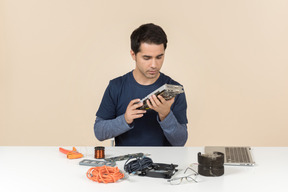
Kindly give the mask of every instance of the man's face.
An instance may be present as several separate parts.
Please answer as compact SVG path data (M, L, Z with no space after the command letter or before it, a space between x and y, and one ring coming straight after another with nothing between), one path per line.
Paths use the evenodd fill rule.
M163 43L159 45L155 44L141 43L140 47L140 51L136 54L132 51L131 52L132 57L135 61L136 62L136 66L134 71L137 77L144 81L151 80L157 80L160 74L160 70L162 66L164 59L164 55L165 51Z

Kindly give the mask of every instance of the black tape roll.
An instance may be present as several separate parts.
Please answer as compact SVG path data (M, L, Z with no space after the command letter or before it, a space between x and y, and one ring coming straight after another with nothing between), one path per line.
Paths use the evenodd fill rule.
M207 176L220 176L224 174L224 154L220 152L215 152L212 154L201 154L201 152L199 152L198 155L198 172L200 175Z

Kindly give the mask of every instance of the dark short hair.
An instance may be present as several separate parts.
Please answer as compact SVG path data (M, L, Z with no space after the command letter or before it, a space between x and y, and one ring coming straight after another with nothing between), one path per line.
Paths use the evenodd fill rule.
M167 37L163 29L159 26L152 23L147 23L149 24L144 24L139 27L133 31L130 37L131 43L131 47L132 51L136 54L140 51L140 47L141 43L157 44L158 45L163 44L164 46L164 50L166 49L168 40L167 41Z

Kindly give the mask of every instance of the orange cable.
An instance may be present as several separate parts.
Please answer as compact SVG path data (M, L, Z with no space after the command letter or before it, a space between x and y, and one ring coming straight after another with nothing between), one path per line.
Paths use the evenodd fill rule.
M120 179L124 177L124 174L120 172L121 171L117 168L119 167L115 167L105 166L106 165L99 167L93 167L88 170L86 174L87 178L93 181L100 183L113 183Z

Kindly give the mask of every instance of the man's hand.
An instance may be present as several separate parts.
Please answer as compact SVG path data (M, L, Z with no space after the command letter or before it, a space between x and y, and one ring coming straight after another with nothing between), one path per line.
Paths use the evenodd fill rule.
M131 100L127 107L126 111L124 116L127 123L127 124L131 124L132 123L134 119L140 118L142 117L145 112L146 114L146 110L142 110L136 109L142 106L143 104L144 103L140 102L140 99L133 99L135 100Z
M160 121L163 121L170 112L171 105L174 103L175 98L173 98L169 100L166 101L161 95L158 95L158 98L156 95L152 95L147 102L147 104L149 107L149 108L154 110L158 113Z

